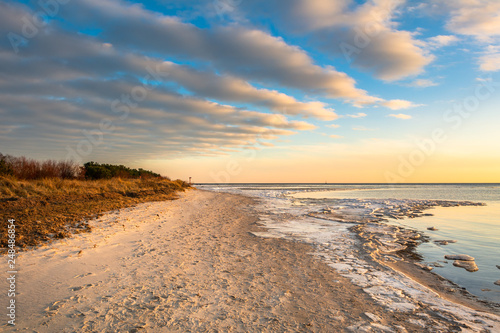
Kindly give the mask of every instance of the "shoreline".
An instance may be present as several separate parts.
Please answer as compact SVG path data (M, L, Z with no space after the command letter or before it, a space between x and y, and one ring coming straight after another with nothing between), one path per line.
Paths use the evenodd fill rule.
M246 196L197 190L180 193L179 200L142 203L134 207L106 213L100 219L93 221L93 231L53 242L19 255L20 270L18 328L31 328L41 332L91 330L120 330L154 332L197 330L228 330L245 332L328 331L391 330L395 332L419 332L425 327L453 331L464 326L463 318L445 319L435 315L435 310L423 308L413 312L388 311L348 277L343 276L324 261L313 259L316 249L309 244L296 240L255 237L256 233L273 231L262 227L256 200ZM477 318L487 322L491 317L480 313ZM468 323L469 328L480 324Z
M470 291L463 286L434 271L434 267L443 267L439 259L434 258L430 261L418 250L421 245L433 241L443 246L449 243L456 243L458 240L451 240L448 235L447 240L437 240L425 231L429 230L436 231L435 227L419 230L410 224L411 219L435 215L426 211L436 208L486 206L485 202L471 201L459 201L419 199L369 199L374 202L375 209L370 213L359 206L352 208L336 207L318 212L307 213L308 216L331 221L358 223L351 229L365 244L364 248L375 261L407 275L412 275L419 281L446 298L453 300L461 304L471 303L470 306L478 309L500 311L500 300L496 301ZM478 268L473 257L472 263L470 272L478 271ZM389 208L380 207L380 201L390 201ZM402 219L406 221L395 223ZM386 256L393 258L387 260Z
M431 307L438 311L443 310L452 318L456 319L452 311L448 311L451 302L461 313L461 310L491 314L496 328L500 329L499 304L482 299L436 273L426 270L413 260L407 260L398 255L396 260L390 259L386 261L387 254L394 255L393 250L386 253L379 253L379 248L368 250L366 246L369 242L352 229L358 227L370 224L371 223L354 223L354 218L348 212L348 218L339 223L338 226L347 225L346 230L354 234L362 242L354 247L352 243L350 248L357 248L351 253L356 253L356 256L363 256L374 264L380 266L380 270L389 270L398 274L392 274L399 276L398 280L405 279L411 280L410 286L403 287L403 294L406 294L405 287L410 288L409 292L412 296L414 302L418 308L425 307ZM324 254L329 252L328 246L324 247L320 244L329 237L319 237L314 241L310 241L316 237L314 230L306 230L316 228L316 226L306 226L308 217L315 219L314 224L320 225L322 218L316 214L297 215L297 210L294 214L286 216L279 222L280 218L265 216L270 212L264 212L274 205L264 203L271 198L260 198L261 204L266 207L259 212L264 214L262 226L272 231L258 233L263 237L297 239L303 238L303 242L312 244L320 251L313 254L345 276L350 277L352 282L364 288L372 289L363 274L367 271L371 271L370 267L364 266L360 269L356 268L363 266L358 263L345 265L349 256L343 259L337 254ZM375 298L379 298L382 304L392 297L391 290L382 292L382 297L378 297L377 292L370 294ZM420 301L417 296L424 296L428 298L435 298L442 299L442 301L432 302ZM467 314L471 322L476 322L474 318L477 314ZM483 205L469 202L462 202L466 205ZM451 202L443 201L448 206ZM410 304L402 304L403 308ZM409 311L415 312L415 307ZM323 228L319 227L316 233ZM354 268L345 268L350 265ZM281 206L277 202L275 206ZM463 327L469 327L465 323ZM323 220L332 221L328 218ZM290 211L294 211L293 207Z
M416 234L415 230L404 227L397 227L403 232L398 232L394 240L386 241L380 241L375 235L379 230L368 232L368 237L362 236L364 226L372 224L378 224L389 229L394 227L387 222L387 216L399 219L406 217L413 218L433 215L424 211L438 207L486 206L484 202L468 201L458 201L437 199L433 200L425 199L413 200L408 198L407 203L403 209L385 209L377 206L371 213L364 212L346 207L342 207L336 212L327 208L321 211L308 213L305 215L316 219L346 223L354 223L349 229L364 243L359 246L371 260L389 269L400 273L431 290L447 300L476 310L489 312L496 315L500 314L500 303L482 298L436 272L430 267L420 264L418 249L419 243L416 239L421 240L429 237L420 233ZM296 200L294 195L303 191L287 193L283 196L288 200ZM247 195L252 198L266 200L266 197L256 197L249 194L237 193L241 195ZM351 189L329 189L326 191L354 191ZM276 235L261 233L265 237L276 237ZM376 238L377 246L369 246ZM319 192L315 188L304 192ZM401 247L395 250L391 246ZM398 245L401 241L405 246ZM387 252L380 251L387 248ZM278 198L273 195L269 198ZM357 191L366 189L354 189Z
M464 288L437 273L430 270L425 266L420 264L418 260L412 259L410 255L403 255L390 253L393 257L388 257L386 253L381 252L379 248L366 245L370 241L365 237L361 236L359 231L353 230L363 225L359 225L350 229L362 242L361 247L365 255L377 264L383 266L387 269L391 269L424 286L437 294L442 298L451 302L468 307L474 310L482 311L497 315L500 315L500 304L480 298L480 297L471 293ZM418 252L418 244L410 252Z

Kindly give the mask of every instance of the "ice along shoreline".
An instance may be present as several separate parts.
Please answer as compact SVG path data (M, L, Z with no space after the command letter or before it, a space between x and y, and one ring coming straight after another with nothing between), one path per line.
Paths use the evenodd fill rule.
M499 306L493 303L483 301L435 273L429 272L426 267L419 267L408 257L401 257L402 250L411 256L422 235L410 230L381 223L385 215L406 215L416 217L424 214L425 209L438 206L481 205L477 203L465 201L461 202L433 200L401 200L399 207L393 200L391 209L383 210L383 202L356 200L337 200L337 206L323 207L289 197L290 191L280 190L255 191L216 186L210 187L204 185L204 189L242 194L260 199L256 208L260 215L260 225L267 229L253 234L262 237L281 238L308 243L316 248L314 256L323 261L360 287L374 299L391 311L421 313L422 317L421 327L426 327L427 309L439 312L441 316L453 321L460 321L475 332L490 327L500 330Z

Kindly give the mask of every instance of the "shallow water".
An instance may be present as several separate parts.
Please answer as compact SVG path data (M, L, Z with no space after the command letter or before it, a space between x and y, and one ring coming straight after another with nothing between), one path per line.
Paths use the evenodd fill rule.
M430 242L421 244L418 249L425 263L437 263L444 267L434 267L435 272L465 288L481 298L500 303L500 286L494 285L495 281L500 280L500 270L495 266L500 264L500 184L467 184L405 185L359 184L235 184L233 185L217 185L201 186L208 189L245 194L265 198L287 198L293 201L296 212L304 214L327 206L335 202L350 200L364 204L373 201L383 199L442 200L484 202L487 206L439 207L424 211L435 215L411 219L407 218L401 220L389 219L388 223L418 230L430 237ZM442 262L445 254L467 254L475 257L480 271L469 272L462 268L453 266L452 261ZM438 245L432 241L440 239L452 239L458 242L445 245ZM437 227L437 231L426 230L432 226ZM390 200L386 204L391 204Z
M433 216L392 222L392 223L411 227L423 232L431 238L431 242L421 244L417 249L424 257L425 262L431 263L443 260L445 254L467 254L474 257L479 270L475 272L470 272L452 265L452 260L442 266L434 268L434 272L466 288L470 292L490 301L500 302L500 286L494 284L495 281L500 280L500 270L495 266L500 264L500 203L490 203L486 206L474 207L439 207L429 211L435 215ZM441 239L454 239L458 242L446 245L438 245L432 241ZM431 226L435 226L439 229L433 232L426 229Z

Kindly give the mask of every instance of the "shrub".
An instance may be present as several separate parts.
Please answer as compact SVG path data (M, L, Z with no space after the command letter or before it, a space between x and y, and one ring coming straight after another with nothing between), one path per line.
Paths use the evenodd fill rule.
M33 159L29 159L25 157L15 157L8 155L4 155L0 153L0 175L14 176L18 179L25 180L30 180L48 178L75 179L81 177L82 169L75 163L71 161L61 161L49 160L42 162L37 161Z
M100 164L92 161L84 164L85 174L85 178L93 180L101 179L118 178L132 178L136 179L139 178L143 179L154 178L164 178L162 176L151 171L145 170L141 168L137 169L132 169L122 165Z

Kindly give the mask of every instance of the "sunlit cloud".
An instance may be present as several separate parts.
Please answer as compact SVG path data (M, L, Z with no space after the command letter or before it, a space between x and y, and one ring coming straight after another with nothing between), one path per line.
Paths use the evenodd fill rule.
M420 106L420 105L412 103L412 102L404 100L391 100L386 102L380 103L383 105L392 110L408 109L409 108Z
M420 88L424 88L429 87L436 86L439 84L429 79L417 79L412 82L408 84L408 86Z
M356 114L351 114L343 115L343 117L352 118L363 118L367 116L367 114L365 113L358 113Z
M411 115L403 114L399 113L401 114L389 114L388 117L393 117L399 119L405 119L403 120L411 119L412 117Z
M319 47L330 53L343 56L356 67L372 73L378 78L390 81L421 73L425 67L435 58L426 51L426 43L415 38L414 33L397 29L397 24L393 21L398 9L404 2L399 0L375 1L370 1L357 5L352 1L341 1L333 2L326 0L294 0L276 8L275 14L282 17L283 24L293 31L305 33L318 43Z
M459 34L470 36L474 37L486 50L478 59L480 70L485 71L496 71L500 70L500 54L499 50L500 44L500 2L496 0L476 0L474 1L462 0L452 1L446 3L450 11L449 19L446 25L449 30Z
M487 49L484 55L479 58L480 70L485 71L499 71L500 69L500 46L492 46L490 45Z
M460 34L474 36L480 39L486 39L491 36L500 35L500 3L496 0L476 0L472 1L468 0L447 1L446 4L451 10L450 18L447 24L448 29Z
M72 4L64 14L76 24L84 25L88 20L82 20L86 12L94 18L103 28L102 38L112 41L113 45L123 50L128 50L133 47L144 52L159 52L167 55L211 62L221 71L250 80L258 80L289 87L306 90L320 92L332 98L343 99L351 103L374 103L378 100L368 94L365 90L357 88L354 79L330 66L325 68L316 65L306 52L296 46L287 44L282 38L273 36L261 30L239 27L216 27L211 30L198 28L193 24L182 22L177 18L160 15L147 10L138 5L131 6L119 0L107 0ZM123 31L130 32L123 35Z
M427 42L429 46L433 48L437 48L444 47L450 45L459 41L459 37L452 35L439 35L427 39Z

